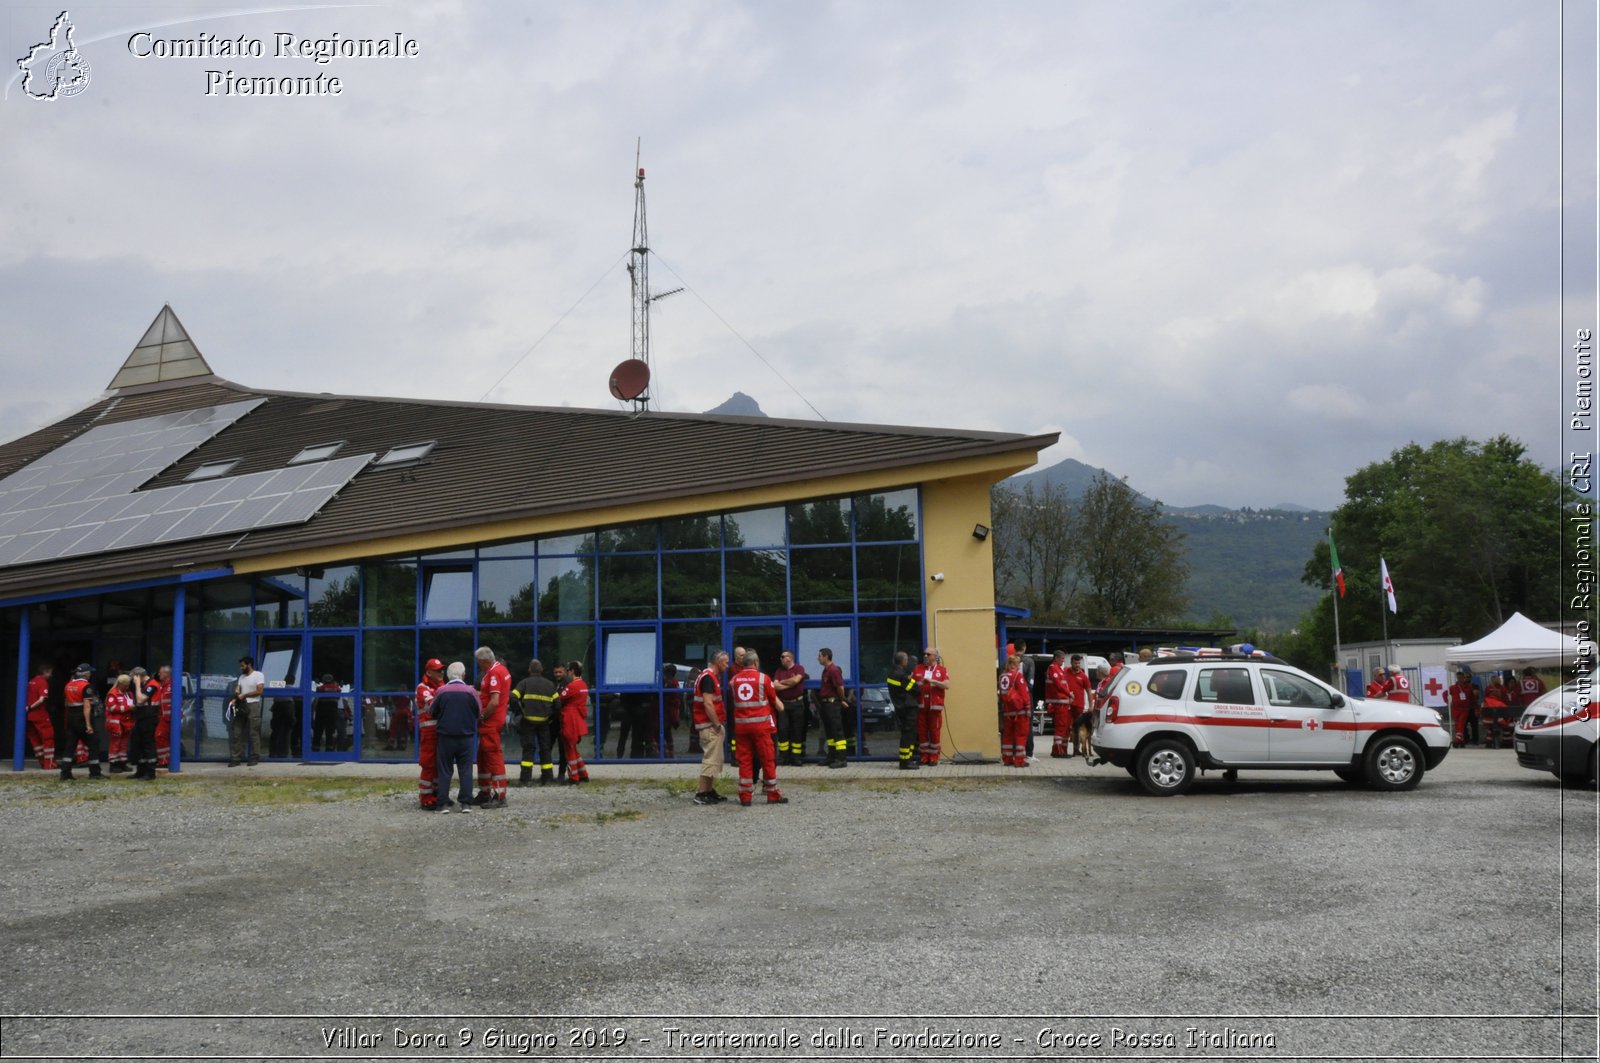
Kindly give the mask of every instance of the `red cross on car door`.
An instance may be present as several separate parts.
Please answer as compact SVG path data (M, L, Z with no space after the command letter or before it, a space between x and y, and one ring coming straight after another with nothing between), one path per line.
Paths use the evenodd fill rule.
M1269 747L1272 762L1276 764L1305 764L1348 765L1355 748L1354 712L1348 699L1336 696L1332 690L1289 672L1263 666L1260 675L1267 699L1271 723Z

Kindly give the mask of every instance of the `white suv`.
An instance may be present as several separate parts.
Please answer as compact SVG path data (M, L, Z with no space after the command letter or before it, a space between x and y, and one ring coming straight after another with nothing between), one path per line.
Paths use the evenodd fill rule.
M1597 761L1597 739L1600 733L1600 676L1593 675L1573 680L1558 689L1546 693L1527 706L1514 731L1514 745L1519 764L1532 769L1552 772L1568 786L1595 786L1600 779L1600 765Z
M1410 790L1449 753L1451 741L1434 710L1406 703L1352 698L1271 656L1178 654L1129 665L1116 676L1094 736L1097 757L1129 771L1151 794L1167 796L1186 792L1202 769L1332 770L1343 780L1385 790Z

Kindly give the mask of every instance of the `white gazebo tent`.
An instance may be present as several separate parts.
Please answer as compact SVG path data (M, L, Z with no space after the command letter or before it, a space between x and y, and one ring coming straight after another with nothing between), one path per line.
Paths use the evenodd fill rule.
M1580 644L1578 639L1547 628L1527 618L1518 611L1501 626L1478 641L1452 647L1446 651L1446 660L1451 666L1465 664L1477 671L1495 668L1524 667L1549 668L1572 664L1580 656Z

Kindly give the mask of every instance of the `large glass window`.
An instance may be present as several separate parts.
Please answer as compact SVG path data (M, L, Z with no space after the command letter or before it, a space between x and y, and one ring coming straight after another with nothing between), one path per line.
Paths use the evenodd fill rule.
M722 635L720 623L712 621L693 623L664 623L661 628L662 636L662 656L664 661L679 664L679 679L687 682L686 672L696 672L708 664L712 653L719 649Z
M479 548L479 558L532 557L536 551L536 540L529 539L515 542L489 545Z
M232 628L237 629L249 628L251 621L251 584L243 580L216 580L205 584L200 589L202 621L207 630ZM143 614L142 608L139 615L142 622Z
M429 658L437 658L447 665L453 662L461 662L465 667L468 682L475 682L476 676L474 654L477 645L473 627L435 627L419 631L416 652L416 661L409 666L415 671L415 677L400 689L412 689L421 678L420 663Z
M820 626L798 626L796 630L797 662L820 678L821 666L817 663L819 650L826 648L832 651L834 662L840 667L847 682L854 682L855 675L852 629L848 624Z
M857 579L857 606L862 613L919 610L922 606L920 553L916 543L903 545L863 546L856 547Z
M478 619L480 623L497 623L521 621L531 622L534 618L534 561L530 558L522 560L500 560L480 561L478 580Z
M795 545L832 544L849 544L851 536L851 499L840 498L804 503L794 503L789 506L790 544Z
M367 689L385 691L403 691L412 689L421 680L421 662L427 658L416 653L416 631L409 629L401 631L366 631L363 636L363 682Z
M781 615L787 612L786 603L787 573L786 553L782 550L756 550L752 551L730 551L725 555L727 571L727 596L726 611L728 615Z
M921 652L924 647L922 618L918 613L895 616L864 616L858 621L860 677L863 684L876 684L884 682L895 653L902 650L908 654L908 662L912 667L920 661Z
M600 576L599 598L600 618L606 620L631 619L654 619L657 615L657 581L656 576L657 554L600 555L598 564Z
M311 570L308 574L308 618L310 625L317 627L336 627L355 626L358 622L360 583L359 570L353 566L343 566L319 570Z
M514 680L519 680L526 675L527 664L536 652L535 632L532 626L513 626L507 627L478 628L478 640L480 645L487 645L505 662Z
M538 655L548 675L555 664L565 664L574 660L583 664L586 678L592 676L594 671L594 627L590 625L563 625L559 626L541 626L538 631Z
M546 557L557 555L584 554L593 553L594 541L592 535L584 533L571 534L544 537L539 540L538 547L539 556Z
M915 488L859 496L855 500L856 536L857 542L875 542L912 540L918 538L918 496Z
M834 548L794 549L791 553L791 596L794 612L798 614L847 613L854 610L851 549L847 546Z
M727 514L724 519L725 525L726 547L780 547L785 545L785 510L781 508L769 508Z
M541 558L538 564L540 595L538 606L538 618L542 623L592 620L594 610L593 559L572 557Z
M601 683L606 686L653 685L657 683L657 671L660 661L657 651L657 639L655 631L608 631L605 635L604 669Z
M602 530L599 534L598 547L601 552L629 552L654 551L657 547L657 527L654 521L625 525Z
M289 572L258 577L254 581L255 595L255 627L262 628L301 627L306 622L306 578L300 574Z
M661 546L663 550L717 549L722 545L721 518L715 515L666 519L661 522Z
M721 578L722 556L720 552L662 554L661 563L661 614L664 619L721 616L722 583Z
M417 620L417 593L416 564L411 559L367 562L362 567L364 589L363 602L363 623L368 626L389 626L414 625Z
M423 569L422 591L423 599L421 620L430 623L445 621L470 621L473 615L472 571L470 567L430 567Z

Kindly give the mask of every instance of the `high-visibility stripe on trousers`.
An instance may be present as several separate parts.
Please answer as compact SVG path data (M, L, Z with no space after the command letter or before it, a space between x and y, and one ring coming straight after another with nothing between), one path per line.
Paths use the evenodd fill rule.
M1029 725L1029 713L1023 712L1006 712L1002 718L1001 746L1002 760L1005 765L1016 767L1027 767L1026 747Z
M736 746L739 764L738 790L740 804L751 805L753 795L755 771L758 763L762 774L763 790L771 801L781 795L779 791L773 740L770 722L763 722L758 725L736 726L737 739Z
M919 754L923 764L936 765L940 757L943 707L925 707L919 711L918 723Z
M479 743L477 763L477 787L479 792L487 792L491 799L504 800L507 793L507 779L503 755L502 738L499 728L480 728L478 733Z

